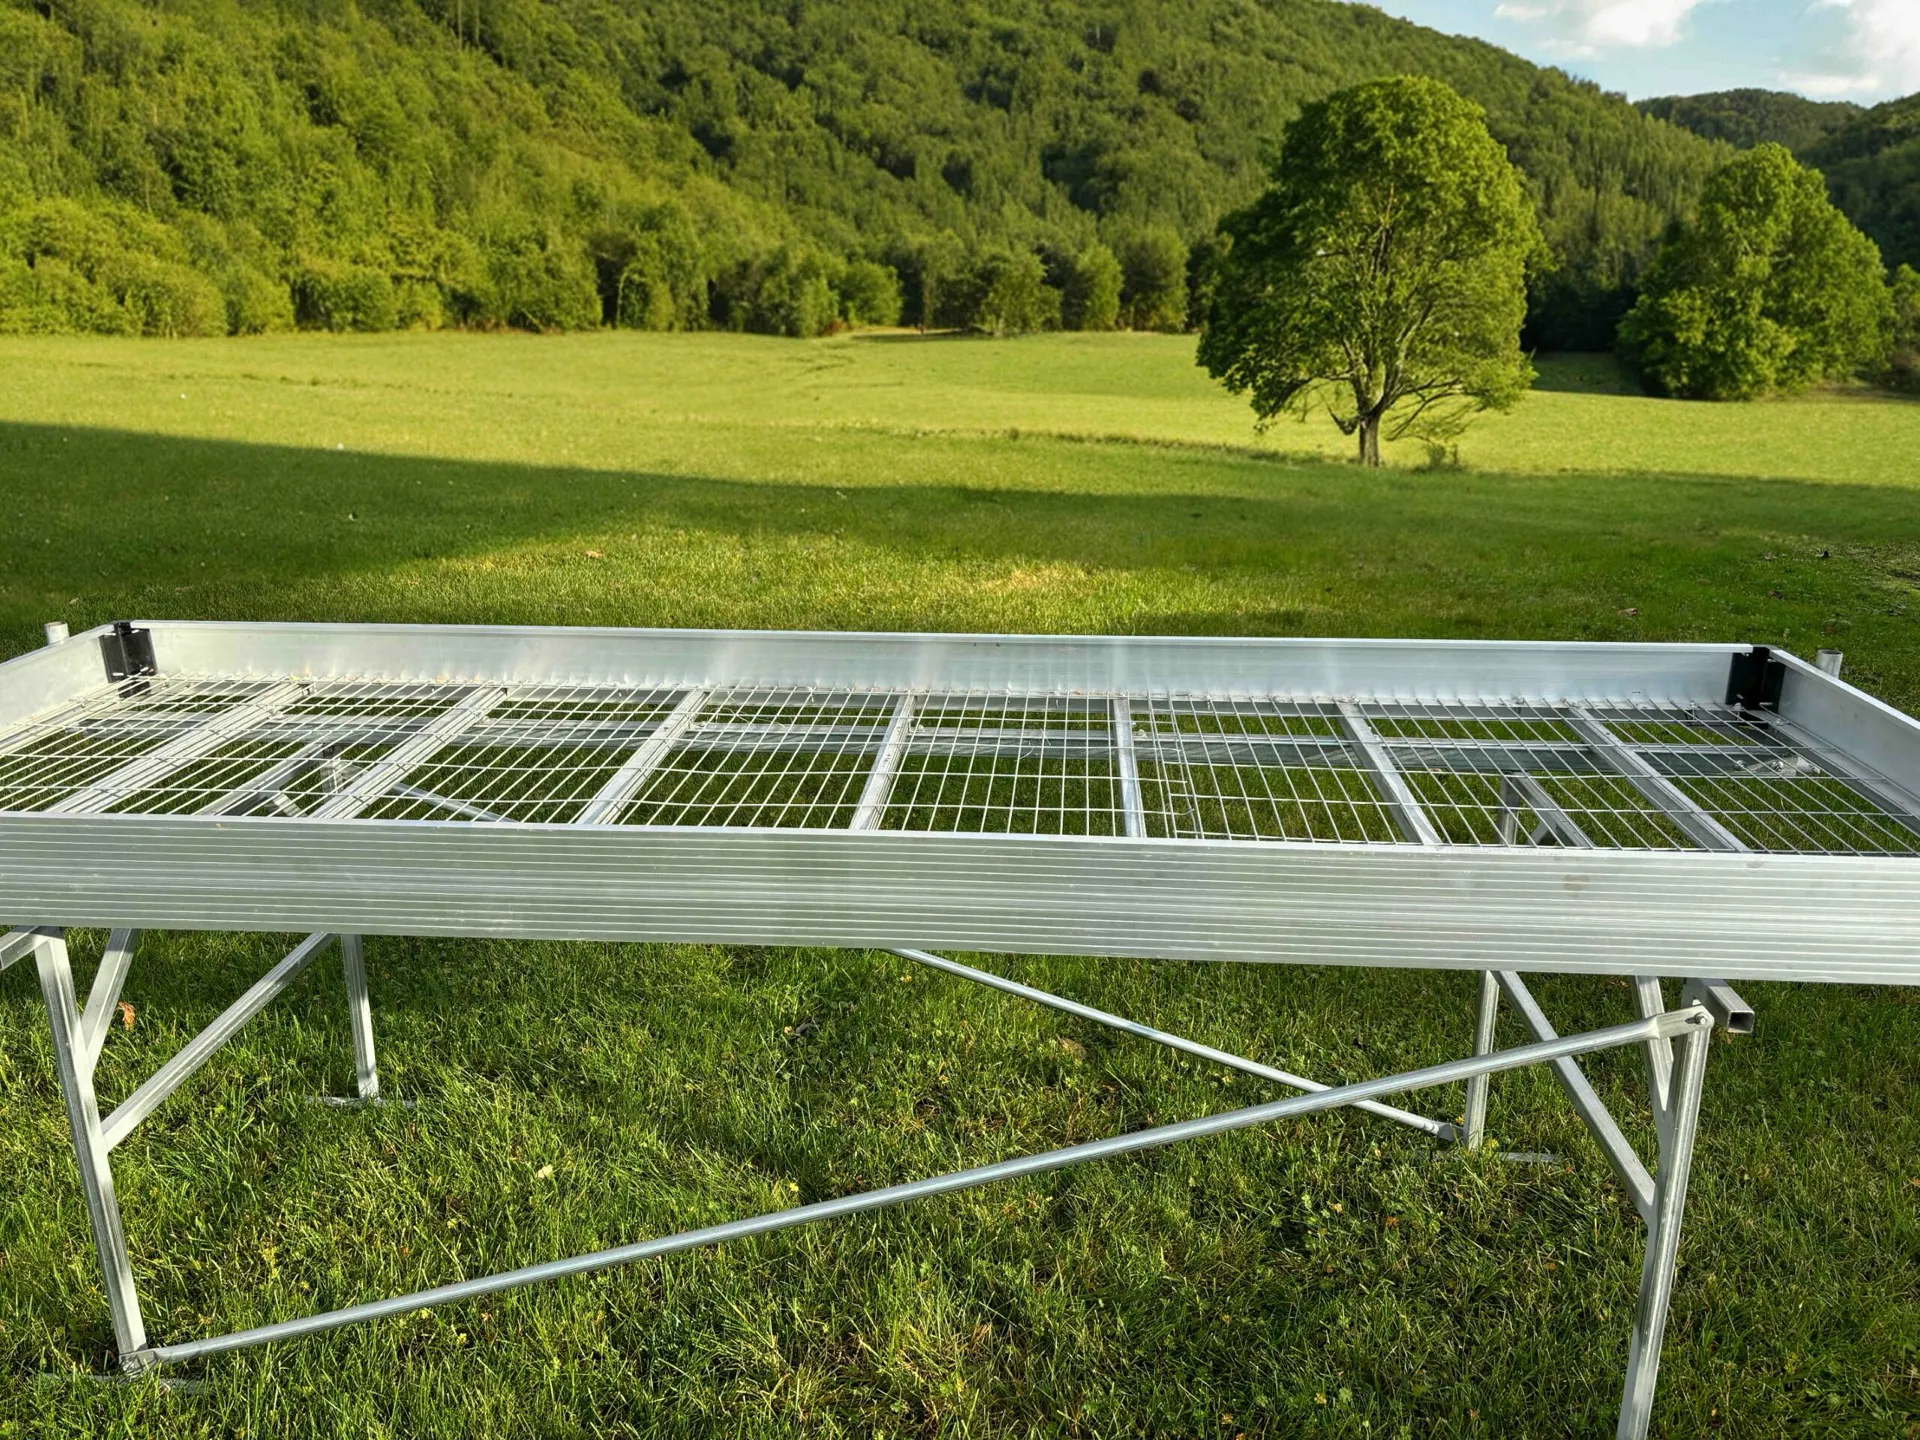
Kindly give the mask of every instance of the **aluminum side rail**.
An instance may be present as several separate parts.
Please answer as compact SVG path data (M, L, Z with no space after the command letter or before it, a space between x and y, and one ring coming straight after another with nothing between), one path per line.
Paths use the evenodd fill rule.
M1920 871L1907 857L1633 852L1562 847L1378 846L764 829L191 817L0 817L0 910L23 926L75 926L823 946L1316 964L1893 984L1920 984Z

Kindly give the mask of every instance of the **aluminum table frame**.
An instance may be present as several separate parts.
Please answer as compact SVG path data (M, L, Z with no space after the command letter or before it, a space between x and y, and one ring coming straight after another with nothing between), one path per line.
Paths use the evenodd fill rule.
M123 1367L132 1371L1348 1104L1445 1141L1480 1144L1491 1074L1550 1064L1650 1232L1617 1433L1647 1433L1711 1029L1750 1030L1753 1018L1725 978L1920 983L1920 725L1796 658L1746 647L781 634L142 622L77 635L0 666L0 907L24 927L0 940L0 967L35 960ZM224 1336L156 1345L144 1333L108 1153L338 938L361 1099L379 1098L363 933L806 944L875 948L1303 1092L1287 1099ZM941 958L934 948L1458 968L1482 975L1472 1057L1334 1088ZM121 1104L103 1116L91 1080L142 927L313 933ZM1606 972L1634 977L1636 1020L1559 1037L1520 971ZM1624 1045L1643 1048L1658 1154L1644 1164L1579 1069L1577 1056ZM93 991L81 1008L62 936L74 925L113 930ZM1384 1104L1386 1097L1465 1080L1463 1124ZM1493 1025L1504 996L1535 1038L1496 1052ZM1685 978L1681 1005L1668 1009L1657 975Z

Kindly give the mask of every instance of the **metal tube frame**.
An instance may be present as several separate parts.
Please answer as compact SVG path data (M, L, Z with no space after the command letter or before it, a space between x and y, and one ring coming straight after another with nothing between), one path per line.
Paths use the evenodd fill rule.
M370 1103L378 1100L380 1095L370 1001L367 988L363 938L356 934L343 934L339 937L349 1012L349 1022L355 1058L355 1086L359 1101Z
M27 930L0 936L0 970L31 953L36 958L54 1040L54 1054L112 1317L121 1370L127 1375L216 1353L305 1336L343 1326L801 1225L1277 1121L1352 1106L1442 1139L1478 1146L1484 1133L1487 1083L1496 1072L1552 1064L1631 1195L1649 1230L1617 1433L1621 1440L1639 1440L1648 1432L1702 1091L1711 1029L1751 1030L1752 1013L1723 982L1689 981L1679 1009L1663 1009L1657 981L1635 988L1636 1020L1572 1036L1557 1035L1517 974L1483 971L1473 1056L1367 1081L1329 1086L922 951L899 947L890 954L1306 1093L1279 1100L828 1200L215 1337L170 1344L148 1343L108 1160L109 1152L244 1024L291 984L332 939L340 939L360 1098L372 1102L379 1094L361 937L318 932L305 940L103 1120L92 1087L92 1072L137 941L133 931L115 931L84 1013L77 1002L65 941L59 931ZM1650 1177L1574 1063L1578 1055L1628 1046L1644 1047L1659 1147L1657 1171ZM1457 1127L1379 1102L1383 1096L1463 1081L1469 1086L1465 1125ZM1537 1036L1534 1042L1499 1051L1493 1045L1498 999L1504 991Z

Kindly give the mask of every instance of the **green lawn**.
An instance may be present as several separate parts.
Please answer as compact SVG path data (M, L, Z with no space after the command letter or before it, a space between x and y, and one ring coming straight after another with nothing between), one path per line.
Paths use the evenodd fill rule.
M800 344L730 336L444 336L161 343L0 339L0 653L36 644L40 621L162 616L960 629L1748 640L1847 651L1849 676L1900 705L1920 705L1920 405L1850 394L1735 408L1628 397L1604 362L1553 359L1523 406L1470 432L1459 469L1357 471L1325 423L1254 433L1244 404L1211 388L1180 338L1070 335L1014 342L870 336ZM1639 1261L1639 1224L1545 1073L1496 1082L1493 1126L1503 1145L1565 1157L1534 1167L1442 1150L1358 1115L1302 1122L207 1363L198 1390L33 1379L104 1364L111 1344L31 975L0 978L0 1436L819 1434L1610 1435ZM872 954L689 948L371 940L368 949L386 1084L419 1107L352 1113L306 1103L351 1077L337 969L320 964L114 1157L151 1329L165 1338L202 1334L1240 1103L1270 1091ZM1669 1434L1920 1436L1920 1009L1912 992L1753 987L1761 1033L1715 1049L1657 1427ZM1002 971L1329 1080L1458 1054L1471 1038L1472 977L992 958ZM100 1085L116 1099L268 965L288 937L153 936L127 987L138 1022L109 1041ZM1629 996L1616 982L1560 980L1539 989L1563 1026L1624 1018ZM1645 1137L1634 1058L1591 1066ZM83 985L104 937L79 936Z

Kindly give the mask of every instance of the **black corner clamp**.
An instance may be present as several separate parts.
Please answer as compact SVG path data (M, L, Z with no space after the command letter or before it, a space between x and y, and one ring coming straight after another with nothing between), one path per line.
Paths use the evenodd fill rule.
M118 684L135 681L158 674L151 631L135 628L129 621L118 621L99 639L109 683ZM139 689L146 688L143 682Z
M1755 646L1745 654L1736 653L1732 658L1726 701L1727 705L1750 711L1778 710L1786 668L1784 663L1772 658L1769 646Z

